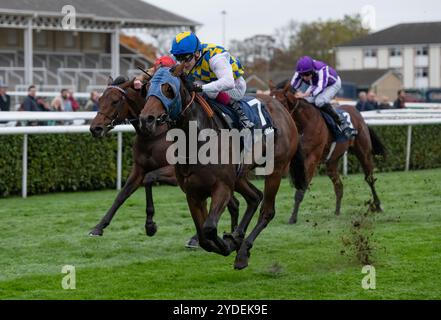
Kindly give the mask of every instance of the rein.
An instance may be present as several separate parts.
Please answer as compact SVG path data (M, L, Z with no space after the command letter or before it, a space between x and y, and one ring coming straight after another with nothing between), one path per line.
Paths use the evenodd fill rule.
M297 99L297 102L293 109L290 111L291 116L293 116L294 112L296 111L300 104L300 99Z

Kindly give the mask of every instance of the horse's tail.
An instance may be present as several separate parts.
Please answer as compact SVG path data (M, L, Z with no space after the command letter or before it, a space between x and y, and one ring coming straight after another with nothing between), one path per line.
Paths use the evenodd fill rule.
M300 141L299 141L296 153L295 154L290 163L290 167L289 171L291 182L297 190L306 190L307 186L306 172L304 162L304 158L303 154L302 145Z
M381 156L385 158L386 156L386 149L384 145L378 136L375 132L371 127L368 127L371 140L372 144L372 151L373 155L377 155Z

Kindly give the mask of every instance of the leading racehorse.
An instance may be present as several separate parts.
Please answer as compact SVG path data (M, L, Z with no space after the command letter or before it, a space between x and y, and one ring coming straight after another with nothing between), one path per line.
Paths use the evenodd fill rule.
M146 219L145 228L147 236L154 236L157 231L157 226L153 220L154 212L154 205L152 191L152 186L156 183L162 183L177 186L174 166L168 164L166 160L166 151L171 144L165 138L167 129L165 125L159 126L155 134L148 135L142 134L139 129L139 115L145 103L146 90L149 83L145 83L141 90L134 89L134 80L130 81L122 76L114 80L109 77L108 86L99 100L99 112L90 125L90 131L94 137L103 137L118 124L131 123L137 132L133 147L133 166L130 174L124 186L117 196L112 206L98 224L89 233L93 236L102 236L105 228L109 225L120 206L137 190L140 185L144 184L146 199ZM239 201L234 197L228 206L231 216L232 231L237 226L239 211Z
M235 232L220 239L217 232L217 225L224 210L235 190L242 194L246 199L256 197L254 186L238 174L238 166L231 161L227 164L219 164L215 163L203 164L198 160L196 164L182 163L176 165L176 173L179 185L186 194L188 205L198 233L200 246L208 251L227 256L234 250L238 250L234 266L238 270L248 266L250 251L256 238L275 216L275 200L283 174L289 166L291 175L297 188L306 187L306 181L296 125L284 107L277 100L267 96L259 95L258 98L265 103L277 130L275 135L273 156L274 170L265 177L265 184L263 196L263 202L257 224L250 234L245 238L247 228L257 208L253 210L247 210ZM210 113L201 101L195 98L195 94L188 91L185 85L185 77L183 73L184 65L180 65L172 71L167 68L160 69L153 78L146 104L141 114L141 129L154 135L159 129L158 124L168 119L176 128L180 128L184 132L187 146L197 142L197 149L195 153L199 153L203 145L199 142L191 140L191 123L196 123L198 132L208 129L218 132L229 128L217 114ZM227 152L230 156L233 151L230 145L223 149L221 139L218 134L214 139L218 141L216 151L219 160ZM211 196L211 205L207 212L207 200ZM246 169L251 170L257 165L254 163ZM186 157L191 158L198 155L191 154Z
M343 194L343 185L341 181L338 169L338 164L340 159L348 149L352 153L357 157L361 164L365 174L365 179L371 189L373 200L371 207L374 211L382 211L381 204L375 188L375 179L373 175L374 163L373 156L378 155L385 156L385 148L380 140L377 136L372 128L368 127L359 111L353 107L349 106L342 106L338 108L346 112L358 134L355 138L344 142L334 143L335 140L318 108L312 105L305 100L296 98L294 89L291 86L289 80L276 86L270 81L270 95L279 100L287 109L296 123L302 136L302 145L305 157L305 163L308 185L311 181L316 169L320 163L325 163L327 168L327 173L333 183L336 196L336 205L335 214L340 215L341 202ZM306 189L297 189L295 196L294 208L289 223L293 224L297 222L297 218L299 207L304 197Z

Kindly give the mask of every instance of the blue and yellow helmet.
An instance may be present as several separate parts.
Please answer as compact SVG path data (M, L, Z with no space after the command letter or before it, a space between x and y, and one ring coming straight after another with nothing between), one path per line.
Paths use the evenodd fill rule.
M191 54L201 50L202 49L201 44L198 38L194 33L188 31L186 32L182 32L176 35L173 41L172 46L170 53L175 56L178 55Z

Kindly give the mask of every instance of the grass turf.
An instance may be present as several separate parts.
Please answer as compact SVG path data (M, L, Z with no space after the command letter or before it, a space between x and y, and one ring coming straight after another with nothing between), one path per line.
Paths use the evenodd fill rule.
M179 188L162 186L154 189L156 220L159 229L156 237L148 238L144 234L145 204L144 190L140 189L122 207L102 238L91 238L86 235L110 206L115 196L115 191L55 194L36 196L26 199L14 198L0 199L0 299L411 299L441 299L441 170L379 174L377 185L385 212L376 215L371 241L375 248L373 256L376 273L376 290L362 290L362 266L353 255L340 253L346 249L341 238L350 235L353 216L366 210L366 202L370 197L369 189L360 174L344 178L345 193L341 217L334 217L334 196L330 179L316 176L301 208L298 226L287 225L292 206L293 191L288 182L284 180L277 198L276 217L257 239L252 250L249 267L241 271L233 270L234 255L224 257L198 250L190 251L184 248L185 243L195 230L183 194ZM60 272L64 265L74 265L76 269L76 290L63 290L60 283L65 275ZM229 217L226 212L218 229L220 233L229 229ZM241 198L241 208L243 212L245 202ZM257 186L262 187L262 181L255 181Z

